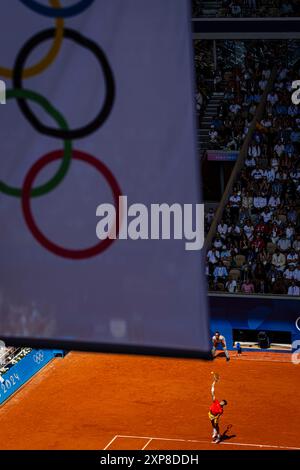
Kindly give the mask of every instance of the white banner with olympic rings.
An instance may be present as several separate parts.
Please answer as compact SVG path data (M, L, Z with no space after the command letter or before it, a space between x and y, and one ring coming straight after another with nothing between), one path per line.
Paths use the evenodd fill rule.
M1 0L0 58L0 79L6 83L6 104L0 105L0 337L13 342L50 340L50 344L58 346L69 340L72 346L117 351L174 351L203 356L208 352L208 320L202 251L185 251L185 239L99 240L96 235L96 208L103 203L115 204L117 212L116 228L118 233L126 215L117 206L119 196L126 195L129 204L196 204L200 202L200 178L196 152L192 47L189 0Z

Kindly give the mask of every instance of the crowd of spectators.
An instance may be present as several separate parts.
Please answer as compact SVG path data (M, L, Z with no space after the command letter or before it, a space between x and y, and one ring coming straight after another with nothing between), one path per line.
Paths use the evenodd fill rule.
M216 211L216 208L210 207L205 207L204 226L205 237L206 237L210 229L212 223L214 219Z
M293 105L291 99L292 89L291 84L295 76L299 76L299 71L281 67L273 84L273 88L268 95L263 118L257 123L243 168L234 187L218 227L216 236L207 254L207 263L206 272L211 290L218 290L230 292L284 294L300 296L300 232L299 228L300 200L300 107ZM269 73L267 68L260 80L265 81Z
M220 17L231 17L235 18L244 17L294 17L300 15L300 7L299 0L222 0L218 9L215 14ZM204 0L193 0L193 17L196 18L205 16L205 11L209 2Z
M202 118L203 114L211 96L211 95L215 89L214 83L214 79L215 73L214 74L213 53L212 42L207 40L194 40L194 56L196 83L196 109L199 120Z
M6 383L2 376L12 367L29 354L32 350L31 348L21 347L18 348L14 347L8 347L2 346L0 349L0 384Z
M226 68L218 67L215 77L215 90L224 92L224 97L216 115L212 121L209 133L208 149L240 150L245 137L253 120L257 106L268 83L271 74L272 64L274 61L273 48L270 42L259 42L259 46L256 47L255 40L253 47L249 47L245 55L244 60L230 68ZM260 49L260 53L264 58L264 63L260 62L256 53L256 48Z

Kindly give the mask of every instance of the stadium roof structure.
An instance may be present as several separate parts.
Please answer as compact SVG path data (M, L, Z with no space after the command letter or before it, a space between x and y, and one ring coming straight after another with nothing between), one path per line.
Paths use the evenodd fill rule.
M195 39L276 39L281 39L300 38L300 18L295 18L192 18L192 26Z

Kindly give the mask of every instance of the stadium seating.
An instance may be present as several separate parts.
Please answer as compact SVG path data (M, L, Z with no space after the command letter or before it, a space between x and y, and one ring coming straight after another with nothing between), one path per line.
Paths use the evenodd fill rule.
M1 380L3 374L5 374L9 369L20 361L30 353L32 349L30 348L19 348L9 347L5 347L0 349L0 381L1 383L3 379Z
M300 109L291 102L292 82L295 76L299 76L298 66L293 68L282 65L278 69L270 91L267 95L263 117L256 125L242 169L237 178L224 210L212 243L213 253L211 248L207 255L208 264L207 271L210 290L225 290L229 292L281 294L286 294L296 296L300 296L300 236L299 225L300 203L299 197L300 189Z
M299 0L215 0L211 1L203 0L193 0L193 18L202 17L231 17L235 18L244 17L291 17L298 16L300 12Z

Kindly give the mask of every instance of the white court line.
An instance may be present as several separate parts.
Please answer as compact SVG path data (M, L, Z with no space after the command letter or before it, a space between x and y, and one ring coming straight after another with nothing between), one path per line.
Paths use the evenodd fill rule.
M116 434L106 446L103 450L107 450L110 446L119 436L117 435Z
M168 438L164 438L145 436L120 435L115 436L115 438L123 438L142 439L146 439L150 441L155 440L167 441L182 442L200 443L211 444L211 441L202 440L184 439ZM259 444L246 443L228 442L222 442L217 445L243 446L261 448L279 449L292 450L300 450L300 447L290 447L277 445ZM147 445L148 446L150 442L148 442Z
M261 359L246 357L239 358L231 357L231 359L241 361L254 361L259 363L260 362L272 362L284 364L291 364L291 360L289 361L283 360L285 361L283 361L279 359Z
M145 445L141 450L145 450L147 446L151 443L153 439L151 439L153 438L149 439L147 443Z

